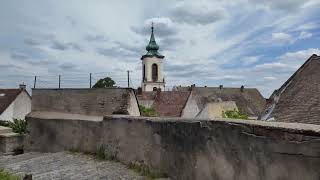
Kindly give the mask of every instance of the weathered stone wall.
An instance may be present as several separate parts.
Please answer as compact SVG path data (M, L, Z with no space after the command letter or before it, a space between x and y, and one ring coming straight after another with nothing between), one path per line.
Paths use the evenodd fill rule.
M124 163L140 162L169 175L172 179L195 180L234 180L277 180L282 179L299 180L303 179L318 180L320 176L320 126L303 124L277 123L273 122L230 120L216 120L210 121L202 120L163 118L149 118L122 116L109 116L100 121L82 120L74 118L62 119L39 116L32 112L27 118L29 133L26 143L26 149L30 151L46 151L54 152L68 150L79 150L83 152L95 152L99 147L104 146L106 155L115 157Z
M100 116L115 114L127 114L135 116L139 116L140 115L136 98L132 89L128 88L96 88L91 89L32 89L32 111L55 112L77 114Z

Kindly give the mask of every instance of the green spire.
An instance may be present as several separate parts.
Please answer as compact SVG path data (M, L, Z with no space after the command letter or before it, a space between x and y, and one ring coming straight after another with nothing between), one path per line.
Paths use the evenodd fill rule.
M159 58L163 58L165 57L158 52L159 48L159 47L156 42L154 35L154 29L153 24L152 22L151 30L151 34L149 43L146 47L146 49L148 52L144 55L143 55L141 59L143 59L145 57L151 57L155 56Z
M153 22L152 24L151 31L151 35L149 43L146 47L147 52L148 51L153 51L151 50L156 51L160 48L159 47L156 42L154 36L154 31Z

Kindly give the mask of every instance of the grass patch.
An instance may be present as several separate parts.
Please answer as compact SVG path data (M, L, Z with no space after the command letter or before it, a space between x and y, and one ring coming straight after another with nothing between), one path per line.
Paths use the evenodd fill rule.
M141 116L149 117L153 117L157 116L157 114L155 110L156 109L151 108L148 108L140 105L139 108Z
M3 180L19 180L22 178L16 175L14 175L2 169L0 169L0 179Z
M145 177L150 180L152 180L160 178L166 178L169 177L165 174L161 173L158 171L152 169L143 163L137 162L131 162L128 166L128 168Z

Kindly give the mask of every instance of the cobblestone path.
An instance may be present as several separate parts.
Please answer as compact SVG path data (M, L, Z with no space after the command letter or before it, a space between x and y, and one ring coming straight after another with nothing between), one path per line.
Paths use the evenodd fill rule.
M95 160L93 157L85 155L72 153L68 152L50 153L33 153L35 152L14 156L0 156L0 168L4 169L10 172L20 175L28 174L32 174L34 180L52 180L50 179L59 180L94 180L98 179L109 180L140 180L145 179L139 175L120 163L107 161L103 161Z

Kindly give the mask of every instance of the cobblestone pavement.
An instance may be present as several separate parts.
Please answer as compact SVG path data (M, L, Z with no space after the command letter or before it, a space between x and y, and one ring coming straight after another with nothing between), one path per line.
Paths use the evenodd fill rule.
M10 172L20 175L28 174L32 174L34 180L56 180L60 179L67 180L94 180L98 179L102 180L143 180L144 178L140 176L136 173L131 170L127 169L127 167L120 163L107 161L102 161L96 160L92 157L87 155L77 154L68 152L50 153L37 153L34 152L30 153L26 153L21 155L13 156L0 156L0 167Z

